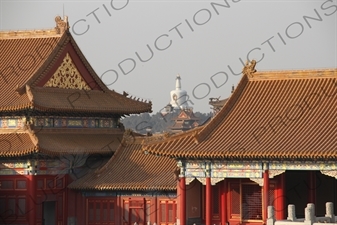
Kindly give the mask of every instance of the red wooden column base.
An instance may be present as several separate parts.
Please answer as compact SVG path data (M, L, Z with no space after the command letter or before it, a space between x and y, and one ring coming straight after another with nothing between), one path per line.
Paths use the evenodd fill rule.
M264 224L266 224L267 218L267 211L269 203L269 175L268 170L265 170L263 174L263 206L263 218Z
M185 177L180 177L179 181L178 185L179 184L178 188L179 190L179 198L180 218L180 225L186 225L186 188Z
M206 177L206 221L206 225L212 225L212 213L211 209L212 203L212 197L211 188L212 190L211 183L211 179L210 177Z

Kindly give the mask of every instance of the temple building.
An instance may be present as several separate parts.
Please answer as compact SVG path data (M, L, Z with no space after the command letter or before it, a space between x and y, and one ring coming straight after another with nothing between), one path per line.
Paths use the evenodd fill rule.
M6 32L0 32L0 45L1 49L0 60L0 81L1 85L0 96L0 224L41 225L76 225L90 224L91 215L86 215L86 210L90 212L92 204L81 192L77 192L67 188L71 182L100 167L108 161L120 145L125 131L123 126L119 121L122 116L146 112L151 112L152 102L140 101L108 89L92 68L77 45L70 33L67 18L56 17L56 28L48 30L41 30ZM97 224L117 224L112 216L116 213L117 203L96 198L94 207Z
M170 128L170 130L174 133L183 132L199 126L199 118L194 115L193 110L192 108L188 108L184 109L181 109L177 117L173 118L174 123Z
M177 117L172 118L173 124L171 127L169 127L170 132L175 133L186 131L195 127L199 126L199 118L194 115L192 107L188 105L189 97L187 93L187 91L181 89L181 78L179 74L176 77L176 83L175 90L170 91L170 103L164 108L166 109L165 113L179 112L178 113Z
M337 110L337 69L256 72L254 62L246 63L241 81L228 100L220 107L220 111L207 124L185 132L168 136L160 140L144 142L142 150L148 154L175 159L180 169L179 180L177 187L177 224L183 225L188 224L267 224L267 206L275 207L275 215L278 220L286 219L287 205L293 203L296 207L296 218L304 218L304 209L308 203L315 203L316 215L325 216L325 202L337 203L337 161Z

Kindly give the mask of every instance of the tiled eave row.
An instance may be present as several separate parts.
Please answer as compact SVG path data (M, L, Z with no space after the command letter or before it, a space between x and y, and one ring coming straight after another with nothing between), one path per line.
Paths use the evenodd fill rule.
M76 131L64 132L66 131L57 132L55 129L50 131L44 130L38 130L35 132L30 131L22 132L2 132L0 135L0 142L1 146L0 153L0 157L13 157L29 155L35 153L43 153L51 156L55 156L71 154L96 154L111 155L118 147L122 139L122 133L108 132L101 131L93 132L80 132Z
M151 112L152 105L151 103L141 102L125 97L113 91L104 92L96 90L89 91L81 90L62 89L52 88L33 88L27 87L27 93L23 94L21 98L23 99L22 103L18 105L9 105L0 107L0 111L7 112L20 111L28 109L34 109L40 111L57 112L102 113L120 114L118 115L137 113Z

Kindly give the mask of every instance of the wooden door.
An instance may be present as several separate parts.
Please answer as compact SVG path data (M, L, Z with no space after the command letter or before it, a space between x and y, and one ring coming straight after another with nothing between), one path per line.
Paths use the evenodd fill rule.
M139 225L145 225L146 223L145 218L145 199L134 200L130 199L129 204L129 213L128 224L131 225L135 224L135 222Z

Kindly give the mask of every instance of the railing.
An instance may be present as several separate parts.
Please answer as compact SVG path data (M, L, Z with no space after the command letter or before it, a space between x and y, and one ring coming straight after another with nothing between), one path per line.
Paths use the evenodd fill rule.
M326 205L326 212L325 216L317 217L316 218L315 211L315 205L312 203L308 203L307 206L304 211L305 211L305 218L296 218L295 205L288 205L288 215L287 220L275 220L274 207L272 206L268 206L268 214L267 225L322 225L319 223L327 223L335 225L337 225L336 220L336 218L334 214L334 206L332 202L327 202Z

